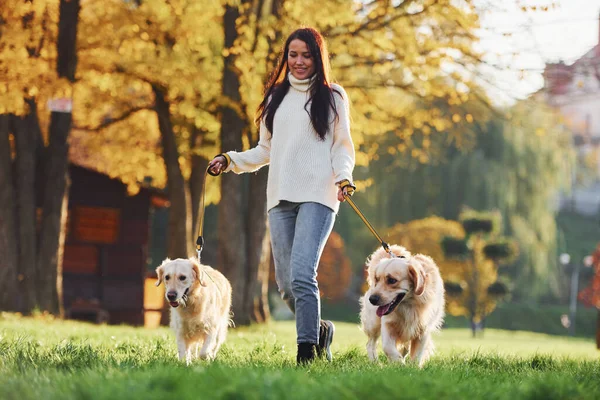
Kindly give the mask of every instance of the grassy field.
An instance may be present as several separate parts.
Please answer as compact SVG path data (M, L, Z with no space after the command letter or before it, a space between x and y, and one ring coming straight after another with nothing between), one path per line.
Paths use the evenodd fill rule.
M173 334L166 328L151 330L129 327L99 326L41 318L33 319L4 314L0 318L0 399L165 399L319 399L323 398L366 399L398 398L407 399L600 399L600 354L592 340L563 338L534 333L487 330L484 338L472 339L467 329L447 329L435 337L438 353L421 371L413 366L392 365L383 358L376 364L368 362L364 348L365 337L355 324L338 323L333 347L334 363L318 362L309 367L295 367L295 330L292 322L278 322L267 325L231 330L229 339L214 363L197 362L188 367L177 361Z

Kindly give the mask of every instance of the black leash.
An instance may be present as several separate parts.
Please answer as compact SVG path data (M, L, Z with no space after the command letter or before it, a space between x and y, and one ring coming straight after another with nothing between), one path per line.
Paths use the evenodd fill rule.
M204 175L204 180L202 193L201 198L201 205L199 215L199 223L198 236L196 242L196 247L198 263L201 264L201 254L204 244L204 240L202 236L203 230L205 207L205 199L207 182L206 178L208 174L212 176L217 176L220 174L215 174L210 171L208 167L207 168ZM220 292L219 287L211 276L202 269L201 273L209 278L216 286L218 291ZM186 291L184 301L187 302L187 289ZM201 282L203 280L200 278Z
M205 200L207 181L207 174L213 176L217 176L220 174L215 174L210 171L209 167L207 167L204 176L203 188L201 198L201 202L199 214L198 219L199 217L199 223L198 236L196 241L196 245L197 257L199 263L201 263L201 254L204 244L204 240L202 236L203 230L204 219L205 207Z
M392 259L397 257L390 249L389 244L382 240L382 239L375 230L364 215L359 209L349 195L344 193L344 197L345 199L358 215L376 238L380 243L384 250L389 254Z

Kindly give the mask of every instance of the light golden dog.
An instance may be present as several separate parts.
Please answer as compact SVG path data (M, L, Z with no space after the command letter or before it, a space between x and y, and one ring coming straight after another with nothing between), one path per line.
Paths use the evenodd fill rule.
M367 261L369 289L361 299L361 321L362 329L368 337L367 352L370 360L377 361L377 342L380 335L382 339L382 347L389 360L404 362L407 355L422 368L434 350L431 334L440 329L443 322L445 301L444 297L445 291L438 267L430 257L420 254L412 255L403 247L394 245L390 248L397 258L392 258L381 248L373 253Z
M214 359L219 349L225 340L230 322L230 314L232 290L229 281L218 271L208 266L202 265L195 258L171 260L167 258L156 270L158 278L157 287L164 281L165 287L165 296L171 307L170 325L176 335L179 359L189 364L193 358Z

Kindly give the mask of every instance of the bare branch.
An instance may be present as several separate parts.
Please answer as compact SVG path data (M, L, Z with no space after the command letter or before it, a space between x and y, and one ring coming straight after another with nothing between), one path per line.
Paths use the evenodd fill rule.
M114 118L105 118L103 122L95 126L84 126L74 125L73 128L78 130L95 132L106 128L116 123L123 121L127 119L134 114L140 111L145 110L152 110L154 105L149 105L147 106L139 107L135 107L128 110L119 116Z
M256 13L255 26L252 46L251 47L251 53L255 53L258 43L258 39L260 32L260 19L264 5L264 0L258 0L258 4L256 6Z
M396 15L391 16L387 13L379 15L372 19L368 19L353 29L354 23L349 23L345 25L332 27L332 28L324 32L324 36L330 38L340 36L351 32L353 35L365 30L371 31L383 28L396 21L408 17L413 17L426 13L431 6L436 5L436 1L432 1L431 3L424 5L422 10L412 13L407 12L406 10L415 0L411 0L409 1L405 1L394 7L394 11L398 11Z

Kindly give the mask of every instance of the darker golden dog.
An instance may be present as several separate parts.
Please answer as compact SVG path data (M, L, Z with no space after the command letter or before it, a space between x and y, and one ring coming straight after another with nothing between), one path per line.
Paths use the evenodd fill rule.
M392 246L391 250L398 257L392 258L382 249L376 250L367 261L369 289L361 299L361 321L362 329L368 336L367 350L369 358L373 361L377 360L377 341L381 335L383 351L390 360L404 362L406 356L410 353L410 358L420 366L424 364L433 352L432 333L440 329L443 322L445 301L445 291L438 267L430 257L420 254L413 255L401 246Z

